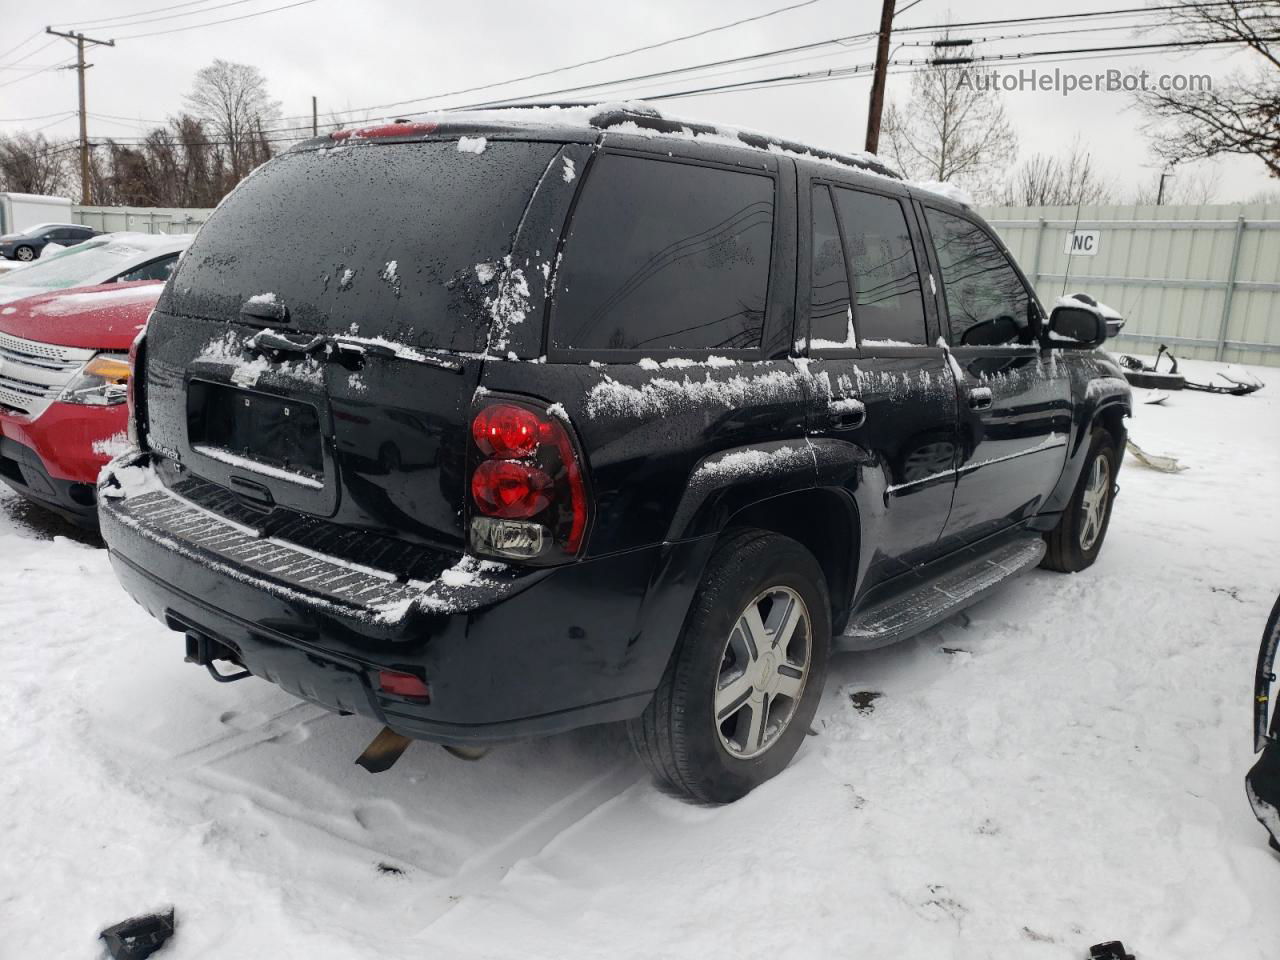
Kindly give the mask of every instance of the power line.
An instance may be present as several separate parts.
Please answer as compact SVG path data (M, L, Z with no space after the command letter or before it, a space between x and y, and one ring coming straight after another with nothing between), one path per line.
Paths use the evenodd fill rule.
M116 38L119 40L128 40L168 34L206 27L253 18L305 5L316 2L316 0L297 0L295 2L256 12L209 22L136 34L128 34Z
M803 0L801 2L769 10L759 14L626 50L595 58L506 79L404 100L333 112L331 116L404 106L428 100L436 100L454 96L482 91L602 63L730 29L747 23L759 21L814 4L820 0ZM280 119L301 119L306 115L291 115Z
M149 23L186 17L201 15L220 9L240 5L251 2L257 2L257 0L230 0L230 1L201 9L138 20L132 20L127 23L114 25L111 29L123 27L127 28ZM94 29L101 26L106 26L105 22L97 24L90 24L83 29Z
M42 35L42 31L37 30L32 34L22 41L0 54L0 60L21 48L32 40L37 38Z
M18 59L6 64L6 66L15 66L56 44L56 39L48 42L27 53Z
M592 84L584 84L524 95L522 99L553 97L575 92L614 86L630 82L690 72L707 67L722 66L814 49L836 43L844 43L876 36L876 31L796 45L747 56L730 58L701 65L662 71ZM1211 2L1127 8L1116 10L971 21L954 24L920 25L895 29L897 33L936 32L992 26L1087 18L1104 18L1137 13L1150 13L1190 7L1221 7L1231 5L1221 0ZM370 105L331 112L330 116L336 119L357 114L406 106L508 85L536 76L546 76L573 69L579 64L571 64L523 77L515 77L500 81L398 101ZM624 51L592 62L601 62L627 55L630 51ZM304 120L306 115L288 115L280 120ZM1244 0L1252 6L1265 0ZM410 116L430 111L411 111ZM500 99L489 103L504 103L509 101ZM680 38L672 38L668 43L677 42ZM386 119L389 114L377 119Z
M200 5L211 2L211 0L188 0L188 2L173 4L147 10L90 20L56 24L62 27L82 27L86 28L95 27L106 23L129 19L170 10ZM192 15L203 12L205 11L193 11Z

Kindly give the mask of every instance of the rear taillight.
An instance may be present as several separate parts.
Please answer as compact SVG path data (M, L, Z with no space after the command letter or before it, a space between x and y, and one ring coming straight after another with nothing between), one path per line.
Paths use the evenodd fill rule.
M126 392L128 417L127 434L131 446L139 450L142 446L141 438L144 432L139 421L143 413L141 401L142 397L140 379L144 357L146 328L145 324L133 340L128 353L129 375Z
M477 410L470 425L472 455L470 541L474 553L531 561L551 562L576 556L582 547L589 519L588 497L580 457L568 424L544 408L524 401L491 399Z

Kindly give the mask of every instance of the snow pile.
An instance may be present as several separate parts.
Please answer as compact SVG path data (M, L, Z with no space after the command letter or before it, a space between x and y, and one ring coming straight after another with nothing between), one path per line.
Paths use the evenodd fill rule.
M812 338L810 344L811 348L821 349L854 348L858 346L853 321L852 310L850 306L847 310L847 320L846 335L843 341L836 341L819 338Z
M457 143L457 151L465 153L469 153L478 155L484 152L487 146L487 139L484 137L472 137L462 136Z
M51 256L68 248L66 246L53 242L48 242L39 253L37 257Z
M114 460L103 466L99 474L100 496L113 499L129 499L147 493L163 490L163 485L150 464L140 465L120 462Z
M280 302L277 296L274 292L266 292L250 296L247 302L251 304L275 305Z
M576 175L575 164L572 158L565 156L563 160L562 178L565 183L570 183L575 179Z

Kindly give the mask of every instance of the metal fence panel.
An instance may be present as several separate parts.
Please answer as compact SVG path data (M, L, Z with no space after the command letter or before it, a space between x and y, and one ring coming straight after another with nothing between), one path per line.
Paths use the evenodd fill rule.
M77 222L105 232L130 231L156 234L195 233L212 212L212 208L167 208L88 206L75 205L72 209L73 219Z
M1033 281L1047 307L1065 293L1084 292L1120 310L1127 324L1115 347L1151 354L1161 341L1175 347L1180 356L1280 366L1280 204L1186 206L985 207L981 210ZM1067 252L1074 231L1097 231L1096 248L1092 256Z

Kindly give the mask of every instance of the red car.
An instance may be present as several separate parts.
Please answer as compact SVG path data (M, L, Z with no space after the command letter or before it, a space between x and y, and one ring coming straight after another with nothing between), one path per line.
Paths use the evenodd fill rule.
M100 468L128 446L126 396L129 373L128 350L163 289L163 282L143 281L64 290L27 298L0 307L0 477L23 496L89 529L97 529L95 485Z

